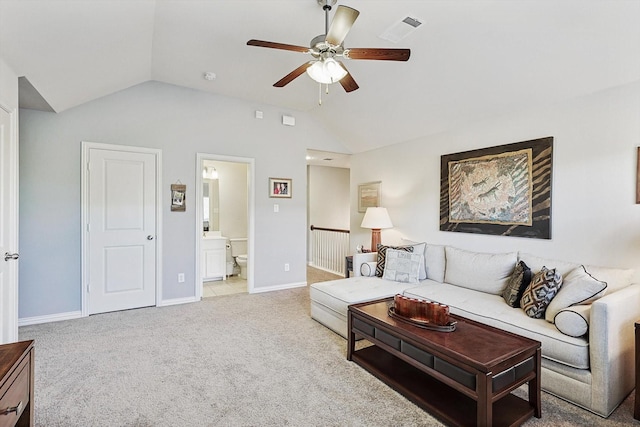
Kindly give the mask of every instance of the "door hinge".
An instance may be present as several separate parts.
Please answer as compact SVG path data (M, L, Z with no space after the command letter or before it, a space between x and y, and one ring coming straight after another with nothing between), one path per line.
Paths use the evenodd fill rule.
M91 284L87 283L87 289L86 290L88 294L90 291L90 285Z

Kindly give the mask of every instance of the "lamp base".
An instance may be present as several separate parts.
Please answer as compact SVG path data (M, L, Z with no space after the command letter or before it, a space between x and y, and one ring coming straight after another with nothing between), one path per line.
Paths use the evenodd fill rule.
M371 251L373 252L377 252L377 245L381 243L381 229L372 229L371 242Z

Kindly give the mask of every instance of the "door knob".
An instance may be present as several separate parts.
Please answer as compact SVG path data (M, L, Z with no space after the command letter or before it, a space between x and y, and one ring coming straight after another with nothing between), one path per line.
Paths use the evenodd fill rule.
M12 254L8 252L5 252L4 259L6 261L12 260L16 260L19 258L19 254L18 253L14 253Z
M147 238L147 240L153 240L154 236L150 235L148 235Z

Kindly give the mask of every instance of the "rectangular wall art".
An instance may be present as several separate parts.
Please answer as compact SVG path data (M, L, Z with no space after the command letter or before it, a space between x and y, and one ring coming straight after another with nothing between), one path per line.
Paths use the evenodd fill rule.
M551 239L551 192L553 137L538 139L441 156L441 177L440 230L546 239Z
M292 179L286 178L269 178L269 197L276 198L292 198Z

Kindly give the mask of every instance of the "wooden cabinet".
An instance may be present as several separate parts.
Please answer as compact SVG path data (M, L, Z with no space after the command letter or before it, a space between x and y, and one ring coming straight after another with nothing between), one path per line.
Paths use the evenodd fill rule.
M201 249L201 273L203 280L221 279L226 280L226 238L206 238L202 240Z
M0 427L27 426L33 426L34 414L33 396L34 372L34 354L33 341L24 341L15 343L0 345Z

